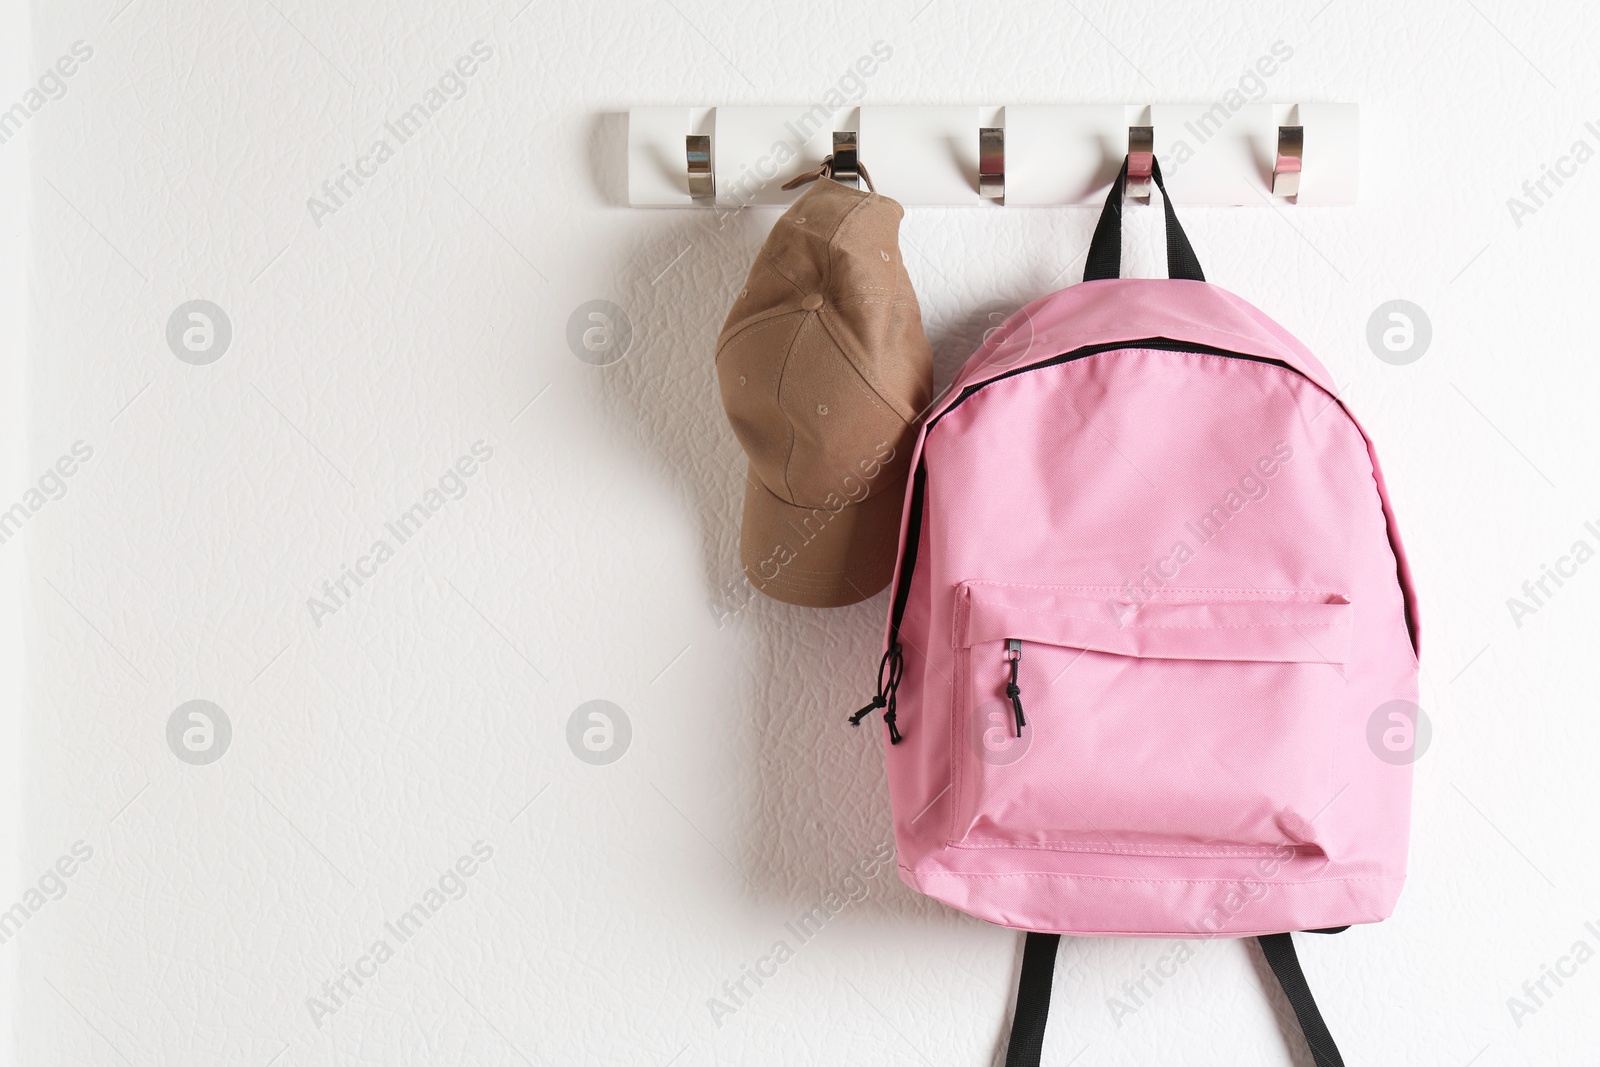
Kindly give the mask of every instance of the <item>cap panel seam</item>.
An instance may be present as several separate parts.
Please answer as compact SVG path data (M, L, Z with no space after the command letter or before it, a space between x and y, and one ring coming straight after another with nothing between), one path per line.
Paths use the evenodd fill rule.
M840 232L856 213L879 198L877 194L865 193L841 215L831 228L825 231L815 230L799 230L804 239L811 241L822 240L826 254L824 276L821 280L821 288L826 292L831 286L834 273L835 248ZM797 294L805 295L805 287L783 270L781 262L775 256L763 262L764 256L758 256L758 264L763 265L787 282ZM812 190L807 190L806 194L786 211L779 221L785 220ZM839 189L851 193L858 192L841 185ZM762 250L763 255L767 251L765 244Z
M844 212L828 231L799 230L807 240L823 240L826 256L826 273L821 286L825 291L831 283L833 271L832 255L834 242L845 223L873 194L868 193ZM770 262L766 265L791 285L797 293L804 294L804 287L785 272L777 262ZM787 218L805 199L822 186L812 186L786 211L779 221ZM835 182L841 190L852 193L858 192Z
M800 334L805 333L806 319L815 312L800 312L800 323L795 330L795 337L789 339L789 349L784 354L784 362L778 372L778 392L772 397L778 408L778 413L789 433L789 450L784 456L784 466L781 473L784 478L784 493L789 494L789 502L794 501L795 495L794 486L789 485L789 468L795 458L795 422L784 409L784 384L789 376L789 360L794 359L795 350L800 344Z
M803 295L803 290L795 281L765 258L765 247L763 247L752 267L752 274L758 269L763 269L786 285L797 295ZM723 345L753 322L779 314L783 314L792 309L769 309L747 316L739 325L734 335L724 337L718 347L719 354ZM747 276L745 288L749 287L749 277ZM727 327L725 323L724 330L725 335Z
M775 275L782 279L797 295L804 295L807 290L804 286L783 269L779 257L773 256L763 265ZM822 236L803 232L806 240L815 240ZM761 255L766 257L767 251L763 248ZM831 245L831 235L828 241Z
M915 307L920 311L920 303L913 298L903 298L893 295L884 295L873 293L858 293L835 300L834 307L843 306L847 304L869 303L890 306Z
M875 194L865 193L841 215L829 233L830 243L838 237L840 233L857 212L874 203ZM847 192L854 193L861 191L843 187Z
M868 389L883 402L896 417L908 428L914 425L916 416L914 411L910 416L901 410L894 400L884 395L883 391L861 371L854 360L849 358L847 345L833 329L819 310L817 314L824 328L845 357L845 361Z
M849 358L849 348L824 318L822 324L849 364L866 386L909 428L914 424L916 415L913 411L909 416L900 410L897 404L880 390L877 384L868 379L853 359ZM834 270L838 233L853 216L866 205L872 203L877 194L869 193L842 216L829 245L827 286L830 291ZM896 279L896 284L889 292L894 292L903 288L909 290L910 299L908 303L916 306L920 326L920 305L916 302L914 289L910 287L908 274ZM847 298L865 302L865 297ZM890 307L898 302L892 301ZM903 264L900 269L904 272Z
M766 329L783 326L789 317L802 315L806 313L797 309L788 309L771 314L763 320L743 326L735 333L724 338L718 345L714 362L720 362L721 356L729 345L736 341L745 339Z

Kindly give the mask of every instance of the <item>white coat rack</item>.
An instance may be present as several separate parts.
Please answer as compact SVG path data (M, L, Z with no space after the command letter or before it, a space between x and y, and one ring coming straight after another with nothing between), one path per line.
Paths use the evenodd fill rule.
M1359 113L1356 104L1217 104L963 106L755 107L637 107L628 112L629 203L658 207L786 205L800 194L780 188L785 182L833 157L835 178L854 181L857 157L879 191L907 205L968 206L1100 206L1126 154L1130 164L1129 197L1149 197L1149 158L1158 158L1168 190L1177 203L1219 205L1349 205L1357 200Z

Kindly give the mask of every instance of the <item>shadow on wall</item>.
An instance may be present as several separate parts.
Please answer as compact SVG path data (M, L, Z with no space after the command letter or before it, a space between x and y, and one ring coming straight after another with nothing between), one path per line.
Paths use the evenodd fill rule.
M633 345L624 361L606 369L599 392L601 412L620 438L637 441L639 461L675 492L699 527L704 609L742 648L730 661L737 704L711 700L700 718L680 725L725 748L717 762L729 768L729 780L684 785L699 792L711 788L743 812L743 827L728 856L756 888L761 906L805 909L892 836L878 717L853 730L845 719L872 696L889 598L887 590L849 608L815 609L786 605L755 592L743 575L737 551L747 463L721 406L713 354L722 323L778 213L770 208L735 211L687 208L632 211L613 279L633 327ZM941 916L945 922L974 922L911 892L888 865L880 864L851 913ZM626 115L599 115L591 131L591 160L606 199L626 204ZM992 303L933 337L936 390L949 381L984 333L999 322Z

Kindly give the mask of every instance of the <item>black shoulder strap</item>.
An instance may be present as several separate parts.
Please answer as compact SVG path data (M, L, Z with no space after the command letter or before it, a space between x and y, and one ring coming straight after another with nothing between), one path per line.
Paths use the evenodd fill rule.
M1128 169L1126 157L1109 193L1089 247L1083 281L1110 279L1120 277L1123 208ZM1160 191L1164 210L1169 278L1204 281L1204 276L1192 247L1178 220L1171 199L1167 194L1158 161L1152 160L1152 179Z
M1292 1006L1317 1067L1344 1067L1342 1058L1316 1004L1297 957L1290 933L1279 933L1257 937L1266 959Z
M1005 1067L1039 1067L1051 995L1054 964L1061 935L1029 932L1026 937L1015 1008Z
M1005 1067L1039 1067L1051 996L1054 964L1061 935L1029 932L1026 937ZM1258 936L1264 955L1292 1005L1317 1067L1344 1067L1342 1058L1321 1016L1298 961L1290 933Z

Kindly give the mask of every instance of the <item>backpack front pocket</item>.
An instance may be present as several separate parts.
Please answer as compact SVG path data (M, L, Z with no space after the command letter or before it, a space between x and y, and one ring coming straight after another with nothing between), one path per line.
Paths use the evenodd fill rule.
M964 847L1033 847L1074 851L1161 855L1256 854L1320 850L1317 821L1338 794L1332 769L1335 732L1342 711L1351 604L1340 594L1298 591L1162 591L1139 604L1118 603L1115 591L968 581L957 590L952 844Z

